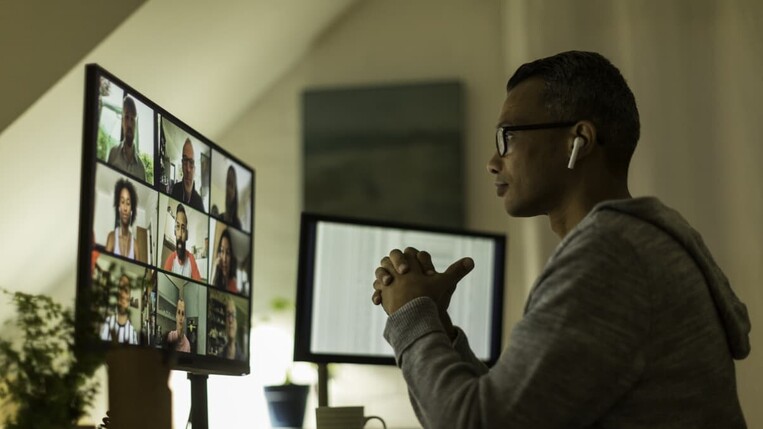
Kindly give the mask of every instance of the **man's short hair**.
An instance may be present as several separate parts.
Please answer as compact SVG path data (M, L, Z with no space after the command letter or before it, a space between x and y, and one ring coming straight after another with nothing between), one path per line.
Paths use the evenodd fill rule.
M136 105L133 99L133 98L128 95L125 95L123 99L123 112L127 110L130 110L134 115L137 114L137 110Z
M126 274L122 274L118 283L118 291L121 293L129 293L130 291L131 286L130 285L131 281L128 275ZM127 284L123 284L122 280L127 278Z
M186 213L183 205L179 203L177 204L175 216L176 216L176 218L179 213L183 213L186 217L187 220L187 213Z
M640 135L640 124L639 115L634 96L620 72L608 59L596 52L568 51L527 63L519 67L507 82L507 92L525 80L535 77L541 78L545 84L543 99L545 106L553 116L552 121L570 121L589 120L596 126L598 142L606 147L608 156L619 165L627 168Z

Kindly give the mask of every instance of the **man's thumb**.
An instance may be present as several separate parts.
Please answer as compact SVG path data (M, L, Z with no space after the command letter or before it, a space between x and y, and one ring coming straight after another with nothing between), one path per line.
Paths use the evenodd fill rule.
M474 262L470 257L465 257L455 262L448 267L444 273L453 279L455 283L459 282L462 278L466 276L474 267Z

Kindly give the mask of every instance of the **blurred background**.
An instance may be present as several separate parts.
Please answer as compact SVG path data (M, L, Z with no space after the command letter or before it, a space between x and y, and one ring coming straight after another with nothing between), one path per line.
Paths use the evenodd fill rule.
M464 120L462 157L465 226L509 234L504 337L521 316L526 294L557 243L546 219L508 219L484 166L494 150L494 131L509 75L524 62L570 49L599 51L619 67L635 94L641 115L642 136L629 173L632 195L654 195L683 214L699 230L741 299L747 304L753 324L751 356L737 364L739 394L749 427L763 427L762 391L763 365L761 322L763 318L763 191L761 103L763 92L763 6L758 0L577 0L233 0L222 2L151 0L53 2L38 0L3 0L0 18L0 49L4 58L0 80L0 202L0 287L49 294L65 304L74 303L85 64L96 62L256 169L251 376L209 378L210 427L268 426L261 385L281 382L291 359L293 311L272 312L273 299L293 300L296 287L299 219L303 198L301 96L314 88L422 83L455 79L463 85ZM417 425L398 369L341 364L332 371L332 405L365 405L367 413L383 416L392 427ZM172 375L175 428L185 427L191 390L183 372ZM294 381L315 382L311 365L295 365ZM98 422L107 406L104 392L91 415ZM306 425L314 425L315 397L310 394ZM0 320L11 316L10 306L2 304Z

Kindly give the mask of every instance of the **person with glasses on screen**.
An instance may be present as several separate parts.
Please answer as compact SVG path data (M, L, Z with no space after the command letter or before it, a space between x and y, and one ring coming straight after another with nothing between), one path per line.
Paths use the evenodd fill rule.
M174 345L175 350L188 353L191 353L190 342L185 334L185 321L186 317L185 306L185 302L181 294L178 298L176 308L176 330L170 331L167 335L167 343Z
M120 137L120 144L111 148L108 156L107 163L112 166L129 174L141 180L146 181L145 167L139 157L135 142L137 117L137 109L134 100L129 96L125 95L123 99L122 117Z
M515 325L508 345L493 368L487 368L473 355L463 331L453 326L446 310L457 284L474 266L471 258L462 258L440 273L435 270L428 253L411 248L392 250L376 270L372 300L389 314L384 334L405 377L415 412L425 428L486 428L509 427L546 428L678 428L746 428L736 389L734 361L750 354L748 314L697 233L678 213L652 197L632 198L627 185L628 166L641 130L634 96L617 68L598 53L571 51L523 64L509 80L496 134L496 151L487 164L506 212L513 217L548 216L552 230L562 239L529 294L523 318Z
M229 359L242 360L245 358L244 353L237 341L237 321L236 317L237 313L236 307L232 297L227 297L225 303L225 326L226 342L222 352L222 357Z
M183 205L178 203L176 210L175 219L175 227L176 249L167 258L164 264L164 269L196 280L201 280L201 276L199 271L198 266L192 253L188 251L186 245L188 237L188 218Z
M204 211L203 202L201 196L195 189L195 183L194 179L195 171L195 164L194 149L190 139L186 137L182 150L182 180L173 185L171 192L171 196L175 199L199 211Z
M122 274L118 284L118 295L116 313L108 316L102 326L100 334L101 339L105 341L115 341L119 343L138 344L138 336L136 331L129 320L130 286L131 282L129 277L125 274Z

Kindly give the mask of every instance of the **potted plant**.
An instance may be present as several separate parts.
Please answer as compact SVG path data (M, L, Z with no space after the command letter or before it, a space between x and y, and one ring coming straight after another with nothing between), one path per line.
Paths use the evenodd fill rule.
M284 384L276 385L264 386L264 392L268 405L270 419L272 427L287 427L298 428L302 426L304 420L307 398L309 391L309 385L293 384L290 375L290 371L287 371L287 375Z
M302 427L304 419L308 393L310 385L294 384L292 380L291 368L287 368L283 384L264 386L264 393L268 406L270 421L272 427ZM273 313L279 313L287 311L293 308L293 304L291 300L280 297L276 297L271 301L270 306Z
M87 407L91 405L99 387L92 376L105 360L103 353L96 351L86 352L76 349L74 315L72 309L63 307L47 296L1 290L6 296L10 296L16 311L16 317L5 323L15 325L19 338L15 340L0 339L0 367L4 368L0 376L0 398L11 412L5 418L4 427L8 429L57 429L73 427L84 414ZM82 317L97 317L95 312Z

